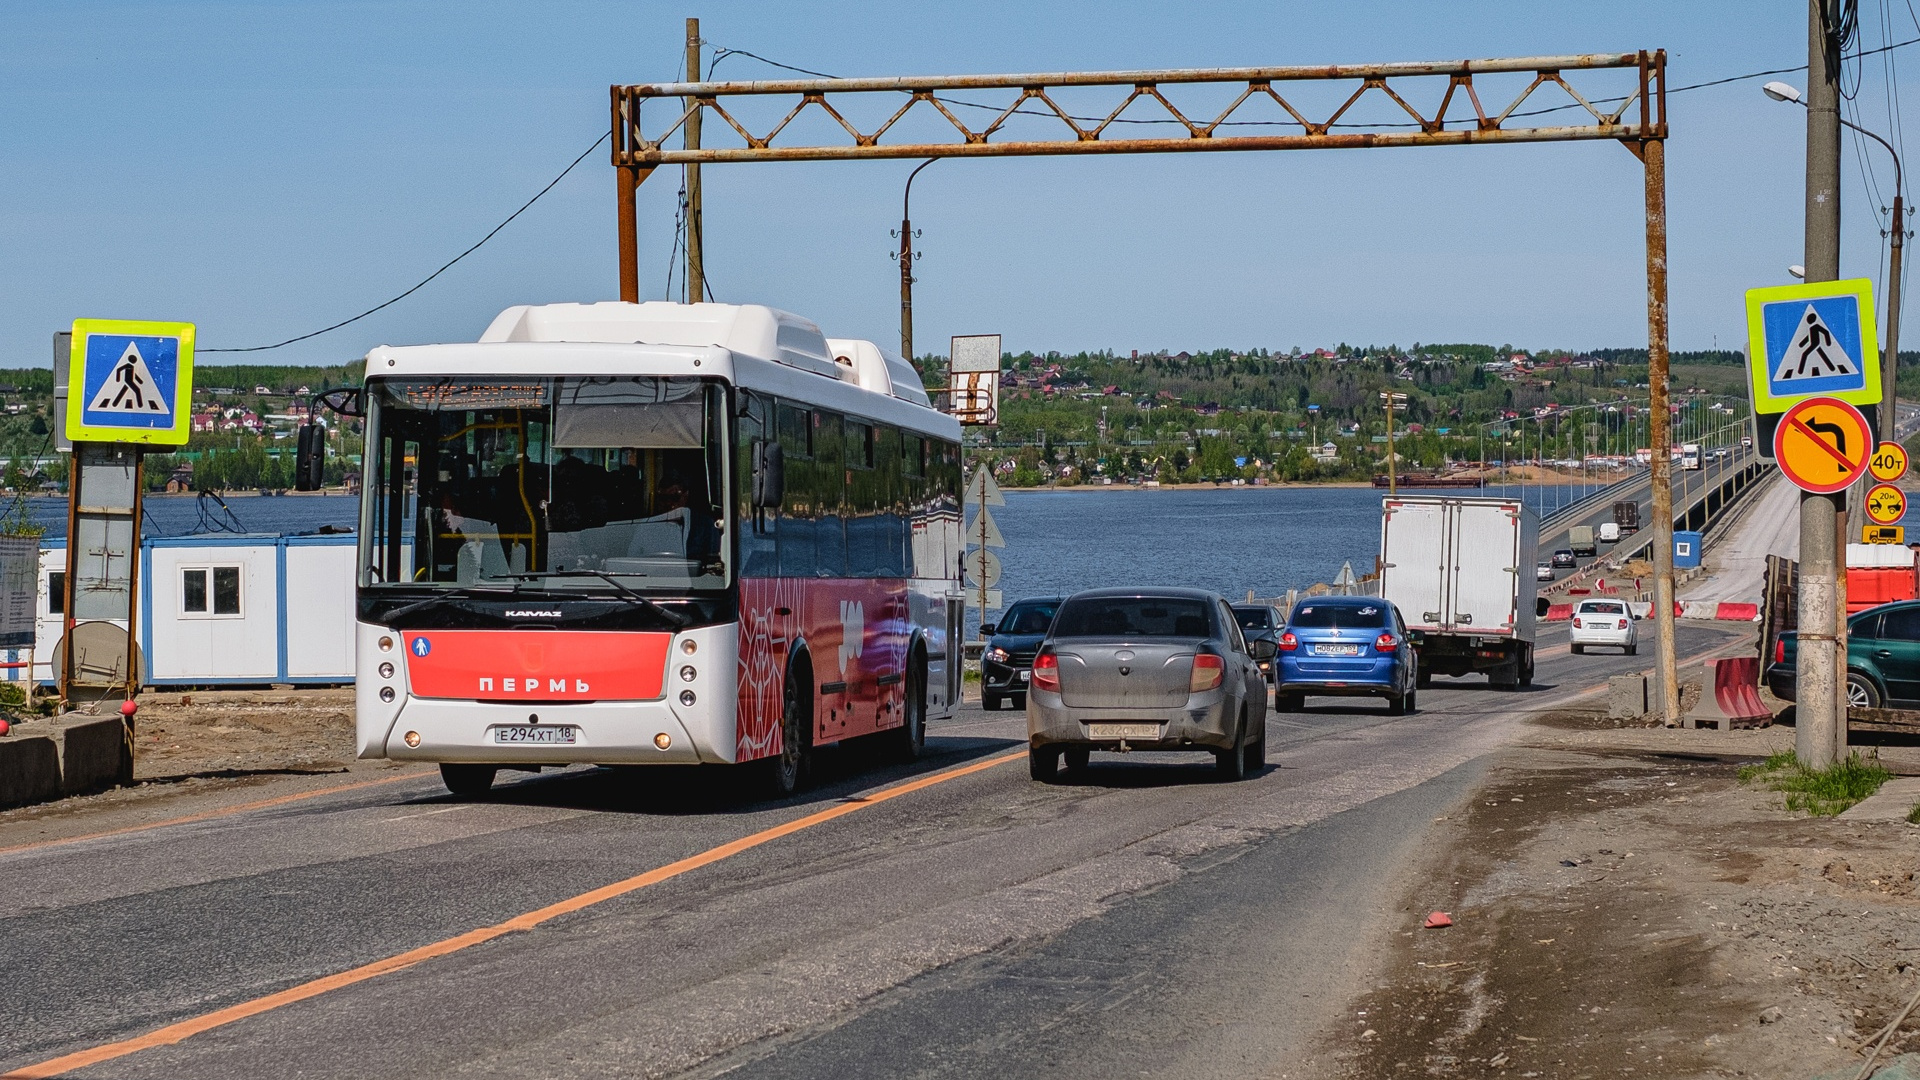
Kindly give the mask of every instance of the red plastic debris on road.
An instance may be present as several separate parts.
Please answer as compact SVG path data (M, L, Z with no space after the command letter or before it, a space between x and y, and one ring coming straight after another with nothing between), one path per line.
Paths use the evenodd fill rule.
M1443 928L1453 925L1453 921L1446 912L1434 911L1424 920L1423 927L1428 929Z

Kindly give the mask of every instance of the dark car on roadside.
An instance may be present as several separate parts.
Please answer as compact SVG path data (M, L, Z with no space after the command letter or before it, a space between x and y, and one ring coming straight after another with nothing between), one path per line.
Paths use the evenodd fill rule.
M981 627L988 639L982 652L982 704L986 710L998 710L1010 698L1014 709L1024 709L1031 665L1063 598L1057 597L1024 598L1011 606L999 622Z
M1034 780L1056 781L1063 756L1070 775L1086 768L1092 751L1183 750L1211 752L1221 779L1239 780L1264 765L1267 689L1257 661L1272 657L1272 643L1247 641L1226 601L1217 594L1188 588L1100 589L1070 595L1060 606L1033 666L1027 706L1030 772Z
M1271 606L1259 604L1232 604L1231 609L1247 642L1266 641L1277 643L1284 621L1278 610ZM1272 660L1259 662L1260 669L1270 685L1273 681Z
M1920 709L1920 601L1898 601L1862 611L1848 618L1847 699L1849 708ZM1797 631L1788 631L1778 638L1765 678L1770 693L1783 700L1796 701Z
M1307 695L1384 697L1391 715L1416 711L1418 676L1416 647L1397 608L1376 597L1324 596L1300 601L1294 608L1279 639L1276 663L1275 708L1278 712L1301 712Z
M1576 556L1572 549L1568 548L1554 550L1551 556L1551 566L1555 568L1571 568L1576 566Z

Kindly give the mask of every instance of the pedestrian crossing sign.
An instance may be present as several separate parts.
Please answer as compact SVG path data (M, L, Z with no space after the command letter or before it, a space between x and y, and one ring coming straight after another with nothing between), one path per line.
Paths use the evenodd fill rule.
M1783 413L1797 401L1816 396L1837 398L1855 406L1876 405L1882 398L1879 349L1876 332L1872 286L1867 278L1752 289L1746 293L1749 333L1748 355L1754 410L1758 414Z
M79 319L73 324L66 423L68 437L75 441L131 442L164 445L184 445L188 441L195 325L186 323Z

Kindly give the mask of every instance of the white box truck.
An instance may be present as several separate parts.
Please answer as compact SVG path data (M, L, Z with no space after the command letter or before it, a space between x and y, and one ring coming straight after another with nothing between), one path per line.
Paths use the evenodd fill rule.
M1427 686L1434 675L1458 676L1485 671L1494 687L1512 689L1531 684L1534 669L1533 648L1538 611L1535 572L1539 518L1519 500L1430 496L1407 496L1382 500L1380 596L1397 607L1415 637L1419 686Z

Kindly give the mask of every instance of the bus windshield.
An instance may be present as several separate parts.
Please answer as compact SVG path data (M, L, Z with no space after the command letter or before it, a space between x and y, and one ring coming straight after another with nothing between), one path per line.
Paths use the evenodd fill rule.
M363 586L460 587L492 582L604 591L609 587L680 592L723 588L730 579L726 486L725 387L712 379L618 375L614 377L380 379L369 380L360 582Z

